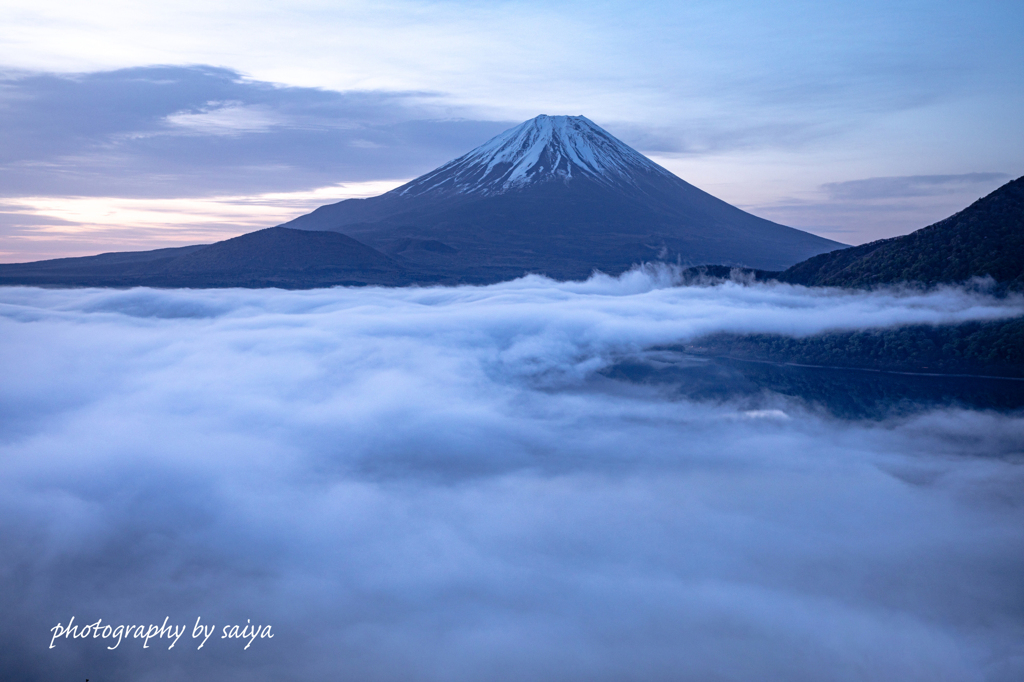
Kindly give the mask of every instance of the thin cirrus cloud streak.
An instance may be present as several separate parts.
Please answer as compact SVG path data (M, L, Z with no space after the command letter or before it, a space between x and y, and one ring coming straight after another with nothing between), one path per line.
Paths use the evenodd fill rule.
M730 401L693 402L654 387L619 383L598 375L613 362L642 356L644 348L719 331L803 333L915 322L940 323L1021 315L1024 301L963 290L846 292L777 286L672 287L672 272L649 270L567 284L533 277L489 287L313 290L80 290L0 289L0 434L0 569L13 588L0 592L3 667L15 678L91 672L99 679L346 679L407 680L723 679L846 680L867 673L875 679L1019 680L1022 622L1017 598L1023 551L1019 416L947 408L879 421L838 420L778 395L759 406ZM186 635L173 651L130 641L112 653L98 640L60 641L48 651L49 628L74 616L77 622L148 622L272 623L277 636L248 649L212 639L200 653Z
M276 115L272 110L254 106L247 106L240 102L227 102L209 101L204 108L198 111L177 112L164 117L170 126L203 135L235 135L266 132L275 126L281 125L287 122L284 118Z
M825 184L821 187L832 197L838 199L884 199L929 196L954 193L964 187L997 182L1004 183L1012 178L1003 173L972 173L956 175L935 175L896 177L884 177Z

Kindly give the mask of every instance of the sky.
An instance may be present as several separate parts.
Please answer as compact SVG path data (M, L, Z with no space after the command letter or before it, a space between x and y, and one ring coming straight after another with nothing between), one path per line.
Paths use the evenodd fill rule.
M464 153L501 131L541 113L584 115L692 184L758 215L850 244L906 233L948 216L1024 172L1024 141L1018 115L1024 107L1024 7L1018 2L649 2L252 2L188 1L158 4L102 0L90 3L8 0L0 12L0 262L214 241L285 221L324 203L380 193Z
M1024 300L964 289L847 291L775 284L680 286L667 268L557 283L535 276L487 287L158 290L0 288L0 578L0 666L7 680L357 680L419 682L682 680L841 682L860 680L1017 682L1024 677L1024 495L1020 413L900 403L892 415L855 419L770 391L696 401L673 385L619 381L606 371L620 363L659 363L665 352L648 349L722 331L800 335L910 323L950 323L1020 317ZM189 626L178 642L94 638L54 640L51 628L75 624ZM229 624L271 626L273 637L245 643L220 636ZM218 629L200 650L196 619Z

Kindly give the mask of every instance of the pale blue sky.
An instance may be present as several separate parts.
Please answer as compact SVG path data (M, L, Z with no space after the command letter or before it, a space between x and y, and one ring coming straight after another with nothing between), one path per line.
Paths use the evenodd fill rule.
M759 215L852 244L907 232L946 216L1024 172L1024 140L1019 121L1024 101L1024 2L697 3L566 2L297 2L182 2L153 6L104 0L83 5L59 2L8 0L0 11L0 260L177 244L235 234L324 202L324 189L346 183L405 180L459 155L503 128L538 114L583 114L694 184ZM348 193L379 191L379 185L349 185ZM211 202L231 203L231 211L211 210ZM126 201L149 217L122 212Z

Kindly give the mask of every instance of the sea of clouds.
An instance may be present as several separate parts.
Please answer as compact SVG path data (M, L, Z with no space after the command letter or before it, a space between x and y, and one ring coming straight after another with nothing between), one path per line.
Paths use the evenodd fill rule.
M0 287L0 663L4 680L269 680L448 681L531 680L922 680L1020 680L1024 667L1024 415L943 408L885 420L837 420L783 396L761 411L727 400L692 402L663 388L612 381L599 371L650 348L721 331L807 335L827 330L994 319L1024 314L1024 300L965 289L847 292L776 285L675 286L671 270L649 270L567 284L534 277L487 287L312 290L55 290ZM201 650L188 633L173 647L130 639L111 651L102 639L51 641L51 628L73 616L79 624L211 623L219 631ZM244 642L219 639L221 625L272 624L275 638Z

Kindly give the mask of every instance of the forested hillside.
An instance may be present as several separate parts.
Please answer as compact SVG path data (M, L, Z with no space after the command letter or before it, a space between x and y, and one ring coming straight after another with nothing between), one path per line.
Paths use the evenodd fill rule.
M919 325L851 332L841 332L798 338L767 334L709 336L680 348L692 353L746 359L822 366L949 374L958 373L1013 377L1024 377L1024 316L1007 320L982 323L975 322L951 326Z
M953 216L907 235L818 255L791 267L778 276L781 281L810 286L862 287L903 282L920 282L928 285L963 282L974 277L991 276L1003 289L1024 290L1024 177L1012 181Z

